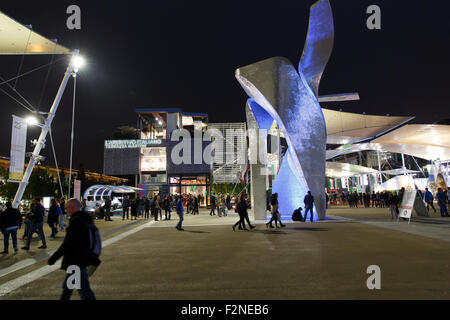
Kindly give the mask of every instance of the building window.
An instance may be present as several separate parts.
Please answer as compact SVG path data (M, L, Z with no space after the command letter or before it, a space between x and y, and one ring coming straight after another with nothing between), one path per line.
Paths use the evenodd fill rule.
M151 172L166 171L166 147L152 147L150 148L142 148L141 153L141 172Z
M141 184L150 184L167 183L167 175L165 174L144 174L142 175Z
M179 184L180 182L180 178L178 177L171 177L170 179L170 183L173 184Z

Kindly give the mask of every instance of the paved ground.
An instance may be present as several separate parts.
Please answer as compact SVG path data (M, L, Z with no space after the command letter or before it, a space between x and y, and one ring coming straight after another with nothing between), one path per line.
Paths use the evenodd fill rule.
M102 264L91 279L91 285L98 299L341 299L450 299L450 255L449 244L445 234L450 234L450 220L435 218L426 221L400 222L392 222L387 209L363 209L337 208L329 210L329 215L346 218L318 223L289 223L285 229L270 230L260 223L254 231L232 231L231 226L237 219L235 212L224 218L211 217L203 210L199 216L186 215L185 232L178 232L174 227L177 220L153 222L140 220L136 223L115 218L113 222L98 221L98 225L103 235ZM38 262L32 260L44 255L35 243L30 253L25 252L0 258L0 299L59 299L64 272L47 266L45 258ZM381 291L371 291L366 288L366 270L369 265L378 265L381 269ZM57 247L61 238L49 242L49 251ZM412 228L419 229L421 234L411 233ZM397 223L397 229L392 228L393 223ZM436 232L442 239L435 238Z

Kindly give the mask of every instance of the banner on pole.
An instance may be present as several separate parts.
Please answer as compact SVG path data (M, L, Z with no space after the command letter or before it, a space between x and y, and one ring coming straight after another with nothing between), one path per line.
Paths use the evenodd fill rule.
M25 119L13 115L11 147L10 158L9 181L14 182L20 182L23 177L25 158L26 145L27 125Z
M80 200L81 186L81 181L75 179L74 182L74 198Z
M399 213L399 217L401 218L405 218L410 219L416 198L416 190L405 190L400 208Z

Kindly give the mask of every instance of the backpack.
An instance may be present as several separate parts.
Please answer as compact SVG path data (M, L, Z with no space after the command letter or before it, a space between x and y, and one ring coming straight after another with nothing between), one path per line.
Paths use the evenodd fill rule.
M297 209L293 212L292 216L292 220L295 221L303 221L302 212L301 214L302 209L301 207Z
M93 221L89 224L88 225L89 229L90 247L91 252L98 257L99 257L101 253L102 245L100 233L98 229L95 225Z

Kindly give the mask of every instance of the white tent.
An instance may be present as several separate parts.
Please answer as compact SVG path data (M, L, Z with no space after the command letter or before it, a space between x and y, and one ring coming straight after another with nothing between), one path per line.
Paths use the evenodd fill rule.
M54 41L48 39L35 32L31 29L23 25L1 12L0 13L0 54L4 55L43 54L72 54L69 49L58 44Z
M336 111L322 108L322 111L325 119L327 131L327 144L342 144L355 143L364 140L374 138L388 131L398 127L415 118L413 117L397 117L385 116L369 115L352 113Z

